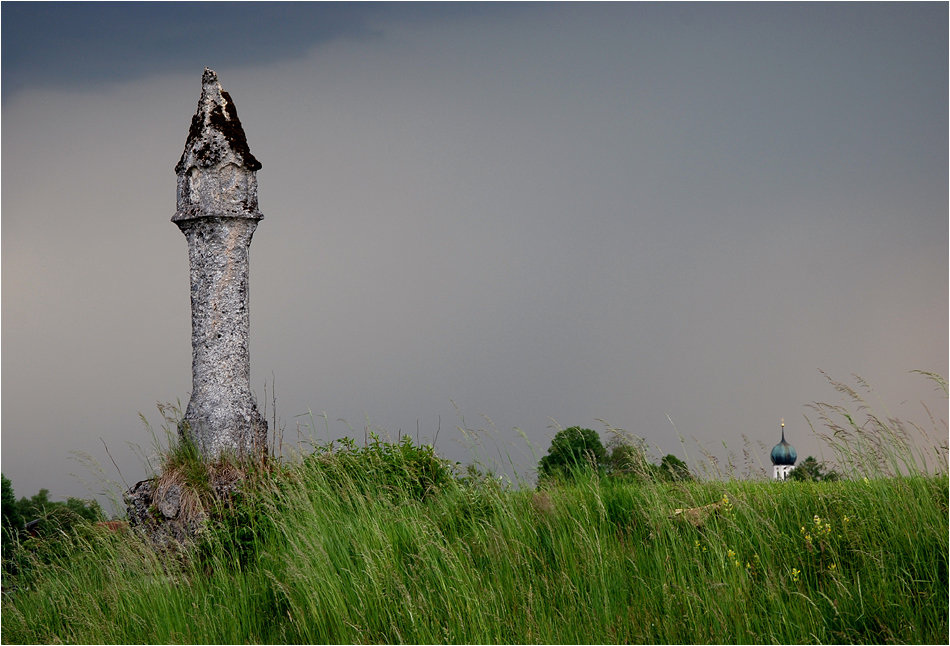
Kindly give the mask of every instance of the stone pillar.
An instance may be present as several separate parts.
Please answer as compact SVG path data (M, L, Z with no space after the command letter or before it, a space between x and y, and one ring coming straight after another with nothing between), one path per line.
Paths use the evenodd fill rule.
M258 411L250 386L249 321L249 244L262 215L258 208L256 172L262 166L251 153L231 96L222 90L214 71L206 68L202 78L202 92L181 159L175 169L177 176L177 211L172 220L184 233L189 246L192 318L193 388L180 433L194 442L206 459L215 459L226 453L241 457L260 457L266 453L267 424Z

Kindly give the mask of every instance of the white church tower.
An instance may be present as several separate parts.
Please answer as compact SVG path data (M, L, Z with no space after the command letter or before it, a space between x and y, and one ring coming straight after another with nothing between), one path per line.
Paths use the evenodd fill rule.
M784 418L781 423L782 431L781 442L774 447L771 452L771 460L773 464L773 479L782 481L786 480L797 459L797 455L795 449L786 442L784 435Z

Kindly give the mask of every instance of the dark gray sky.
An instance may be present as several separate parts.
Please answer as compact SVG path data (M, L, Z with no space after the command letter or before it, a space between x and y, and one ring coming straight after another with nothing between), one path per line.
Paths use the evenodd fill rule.
M403 5L2 3L2 469L20 496L48 487L55 497L89 494L69 473L84 473L69 452L86 450L118 477L98 438L104 439L129 485L145 474L127 443L151 444L137 413L159 424L155 401L188 401L191 383L187 246L170 219L175 209L175 171L197 101L204 65L214 68L236 104L259 170L261 222L251 247L251 375L261 401L273 374L287 443L297 441L297 415L327 413L332 438L364 427L434 436L442 453L465 463L473 460L455 426L497 427L488 447L529 469L534 463L517 427L543 455L557 424L603 429L601 418L695 464L701 450L742 455L744 433L765 467L782 418L800 457L821 451L803 417L810 401L840 401L818 369L844 381L854 372L871 382L892 416L926 421L920 400L945 421L948 405L914 369L948 373L948 9L946 4Z

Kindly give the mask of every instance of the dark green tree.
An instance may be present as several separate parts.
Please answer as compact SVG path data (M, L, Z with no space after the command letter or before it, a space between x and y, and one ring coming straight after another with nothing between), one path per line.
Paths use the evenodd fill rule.
M18 511L24 522L29 522L43 515L52 502L49 499L49 489L41 488L38 493L29 498L23 496L17 503Z
M618 433L611 438L606 447L608 455L605 461L607 473L613 477L644 482L668 482L690 480L694 479L687 464L672 454L668 454L661 459L660 464L656 464L652 461L644 440L628 434Z
M598 435L595 431L574 426L558 432L553 439L547 455L542 458L539 464L539 476L542 481L552 478L570 479L576 471L588 468L600 469L605 466L607 455L606 451Z
M684 481L693 480L694 478L687 464L672 454L668 454L662 458L658 471L662 479L669 481Z
M3 576L20 576L29 571L37 560L47 562L64 554L69 542L65 537L78 530L80 526L103 520L104 515L97 501L70 497L65 501L50 501L48 489L42 489L30 498L22 497L19 501L15 500L12 484L3 476L3 530L2 534Z
M49 496L49 490L44 488L30 498L23 497L15 504L23 523L29 523L35 520L39 521L31 531L36 534L43 536L58 530L69 531L75 523L80 522L92 523L104 519L104 515L100 506L97 501L69 497L66 501L50 501Z
M23 522L17 503L11 481L0 473L0 482L2 482L2 526L5 531L9 528L16 529L22 528Z
M650 461L644 441L627 435L618 434L613 436L608 443L606 449L608 454L606 460L607 471L610 476L641 481L650 481L655 480L657 466Z
M23 520L18 507L11 481L0 473L0 482L2 482L2 557L4 561L10 557L18 531L23 528Z
M833 482L840 480L840 475L835 470L827 468L826 462L819 462L812 456L808 456L805 460L794 468L789 473L789 478L798 481L822 481Z

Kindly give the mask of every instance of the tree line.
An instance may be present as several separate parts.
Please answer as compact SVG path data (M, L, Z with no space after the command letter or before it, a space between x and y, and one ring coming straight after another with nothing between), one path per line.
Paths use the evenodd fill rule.
M669 482L691 480L695 479L687 464L672 454L663 455L658 465L651 461L643 441L619 434L614 435L605 447L596 431L575 426L560 431L555 435L547 454L540 460L538 468L539 484L543 485L557 481L571 480L581 470L596 470L606 476L645 482ZM810 455L789 473L789 479L800 481L837 481L841 476L834 470Z
M2 551L4 562L10 557L13 549L20 541L29 537L45 537L60 531L68 531L78 522L93 523L104 519L103 511L97 501L70 497L65 501L53 501L49 499L49 490L44 488L30 498L23 497L16 499L12 483L5 475L0 474L2 485Z

